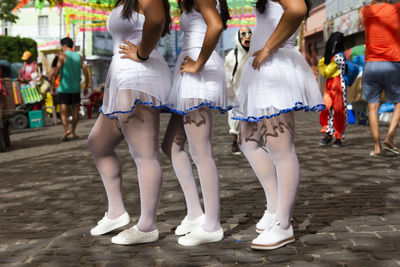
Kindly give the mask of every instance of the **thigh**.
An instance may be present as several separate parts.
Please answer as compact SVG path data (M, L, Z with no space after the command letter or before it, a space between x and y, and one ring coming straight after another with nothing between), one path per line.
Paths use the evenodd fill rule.
M208 143L210 143L211 138L212 124L212 111L208 107L203 107L189 112L189 114L183 117L183 121L185 132L191 147L199 147Z
M381 83L381 71L379 67L379 62L366 62L363 73L362 82L362 94L364 99L369 103L379 103L380 101L383 90L383 86Z
M239 139L239 143L242 147L242 149L245 149L250 146L253 148L259 147L263 147L265 144L264 140L264 136L266 129L262 122L262 121L257 122L253 122L241 121L240 124Z
M399 103L400 101L400 62L382 62L384 66L383 70L384 70L383 76L385 92L386 94L386 102L393 103Z
M289 149L293 148L295 132L294 111L289 112L281 114L278 116L263 120L263 124L266 130L264 136L265 141L265 145L268 151L278 155L281 152L285 152Z
M72 93L74 94L70 94L71 103L72 105L76 105L80 103L81 97L80 98L80 93Z
M133 157L153 157L158 154L159 118L160 111L138 103L132 112L128 113L122 113L118 114L118 120L125 139L129 145L130 151Z
M108 153L114 149L123 139L123 135L119 126L119 122L115 119L111 119L107 118L104 114L100 114L95 123L89 135L88 140L89 147L92 152L96 154L104 154Z
M58 101L60 105L70 105L72 104L70 94L62 93L58 93Z

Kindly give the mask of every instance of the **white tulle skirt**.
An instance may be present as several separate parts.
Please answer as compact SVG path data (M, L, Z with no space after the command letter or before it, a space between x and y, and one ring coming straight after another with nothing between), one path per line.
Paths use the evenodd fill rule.
M129 59L121 59L119 55L114 56L107 75L103 100L103 104L100 110L103 114L110 118L116 118L118 113L129 113L134 110L135 104L139 103L145 105L158 109L163 108L170 94L172 83L172 75L167 64L162 56L157 51L153 51L147 61L139 63Z
M280 48L266 61L261 66L260 70L253 70L252 65L254 57L249 57L243 69L242 73L240 86L233 110L233 119L254 122L262 120L264 118L269 118L295 110L315 111L316 110L320 111L325 108L321 94L314 75L310 67L307 63L302 55L294 48Z
M179 56L175 68L171 93L167 101L167 107L169 111L183 115L187 115L191 111L204 106L218 110L222 113L226 112L230 108L228 105L226 84L225 79L224 64L223 60L218 53L214 51L207 62L199 73L195 74L184 73L182 77L180 73L180 67L185 57L188 56L196 61L201 50L201 48L190 48L192 49L183 50Z

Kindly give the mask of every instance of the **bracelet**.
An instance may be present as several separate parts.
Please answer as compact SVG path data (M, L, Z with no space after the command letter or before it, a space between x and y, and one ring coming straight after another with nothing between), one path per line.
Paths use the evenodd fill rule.
M139 50L137 50L137 53L136 53L139 60L143 61L147 61L149 58L149 56L145 58L141 57L139 54Z

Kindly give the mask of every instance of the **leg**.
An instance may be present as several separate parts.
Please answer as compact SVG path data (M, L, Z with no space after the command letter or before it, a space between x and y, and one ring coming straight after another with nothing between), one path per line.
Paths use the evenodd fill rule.
M102 113L98 118L89 135L88 140L88 144L98 170L102 178L107 195L108 201L108 211L107 215L110 220L118 217L125 212L122 194L122 179L120 162L114 150L117 145L122 141L123 136L118 126L118 121L107 118Z
M276 213L277 205L277 182L275 166L264 146L263 132L266 130L262 123L258 122L257 123L241 122L240 131L240 147L250 164L264 190L267 202L267 211L272 214Z
M72 105L72 116L73 116L71 128L71 136L73 137L77 137L75 130L79 120L79 107L80 107L79 103L77 103Z
M377 155L381 154L380 134L379 131L379 121L378 112L380 105L380 103L368 103L368 114L369 122L373 138L374 144L374 153Z
M63 125L65 132L63 138L62 136L62 140L66 140L66 139L71 133L69 130L68 116L69 112L69 106L66 104L61 104L60 107L61 121Z
M290 225L291 212L295 202L295 199L299 182L300 171L294 143L294 112L289 112L273 118L263 121L264 125L266 128L266 147L276 168L276 172L278 184L278 202L276 215L282 229L287 229Z
M387 135L384 141L384 144L391 148L395 148L395 146L393 142L394 138L395 132L398 126L400 118L400 103L396 103L390 123Z
M334 132L333 123L333 115L332 104L331 89L330 87L332 83L332 79L328 79L325 85L325 88L323 97L324 103L326 107L320 114L320 123L322 127L321 132L321 133L325 134L325 138L320 142L320 145L326 145L330 143L332 139L332 136Z
M241 155L241 153L240 149L238 145L239 124L239 121L237 120L233 120L232 117L232 110L228 111L228 118L229 132L232 136L232 146L231 151L232 149L232 154L237 155Z
M121 129L130 149L130 152L137 166L141 205L141 214L137 226L140 231L147 232L156 229L156 214L161 192L162 179L162 175L158 157L159 157L159 147L158 143L159 127L159 111L137 103L133 112L129 114L119 114L118 118L120 123Z
M335 131L334 135L336 139L341 140L346 127L346 115L347 111L346 106L346 86L344 83L344 79L342 82L341 79L339 75L336 80L341 81L340 85L339 83L338 83L333 91L333 105L332 105L334 112L334 125Z
M171 161L175 172L178 178L179 182L184 194L187 208L187 218L192 221L199 217L203 212L200 202L196 183L191 164L187 154L184 150L184 146L186 141L186 135L183 124L183 119L181 115L172 114L162 143L162 149L163 151Z
M188 139L190 151L193 160L196 165L199 175L202 191L205 209L205 222L202 229L207 232L215 232L221 228L220 221L220 210L219 187L219 183L217 171L212 155L211 139L212 123L212 117L211 110L207 108L202 108L198 110L192 111L188 115L184 117L184 127Z

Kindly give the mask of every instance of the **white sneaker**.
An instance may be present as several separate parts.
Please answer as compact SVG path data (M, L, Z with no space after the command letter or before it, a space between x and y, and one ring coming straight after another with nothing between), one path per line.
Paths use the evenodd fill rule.
M145 243L153 242L159 239L159 234L158 229L148 232L143 232L138 229L136 225L131 228L125 230L121 232L116 236L112 237L111 242L115 244L123 245L127 245Z
M124 213L120 216L118 218L112 219L107 218L107 212L106 212L104 217L99 221L98 220L97 226L96 226L90 230L91 235L93 236L97 236L105 234L114 230L118 228L129 224L130 220L130 218L127 212Z
M257 233L261 233L266 229L270 227L275 223L276 219L276 215L268 212L266 209L263 216L260 220L256 225L256 231Z
M202 244L206 243L217 242L223 239L224 233L222 227L218 230L214 232L208 232L204 231L202 227L198 227L191 232L182 237L178 238L178 243L183 246L193 246Z
M253 249L266 250L270 250L278 248L295 241L293 230L292 226L285 230L279 227L279 222L276 222L273 226L268 229L265 229L257 238L252 241L251 248Z
M205 215L203 214L202 214L194 220L193 221L189 220L187 216L184 219L181 223L176 229L175 231L175 235L181 236L179 235L184 235L192 231L197 228L201 227L204 223L205 219Z

